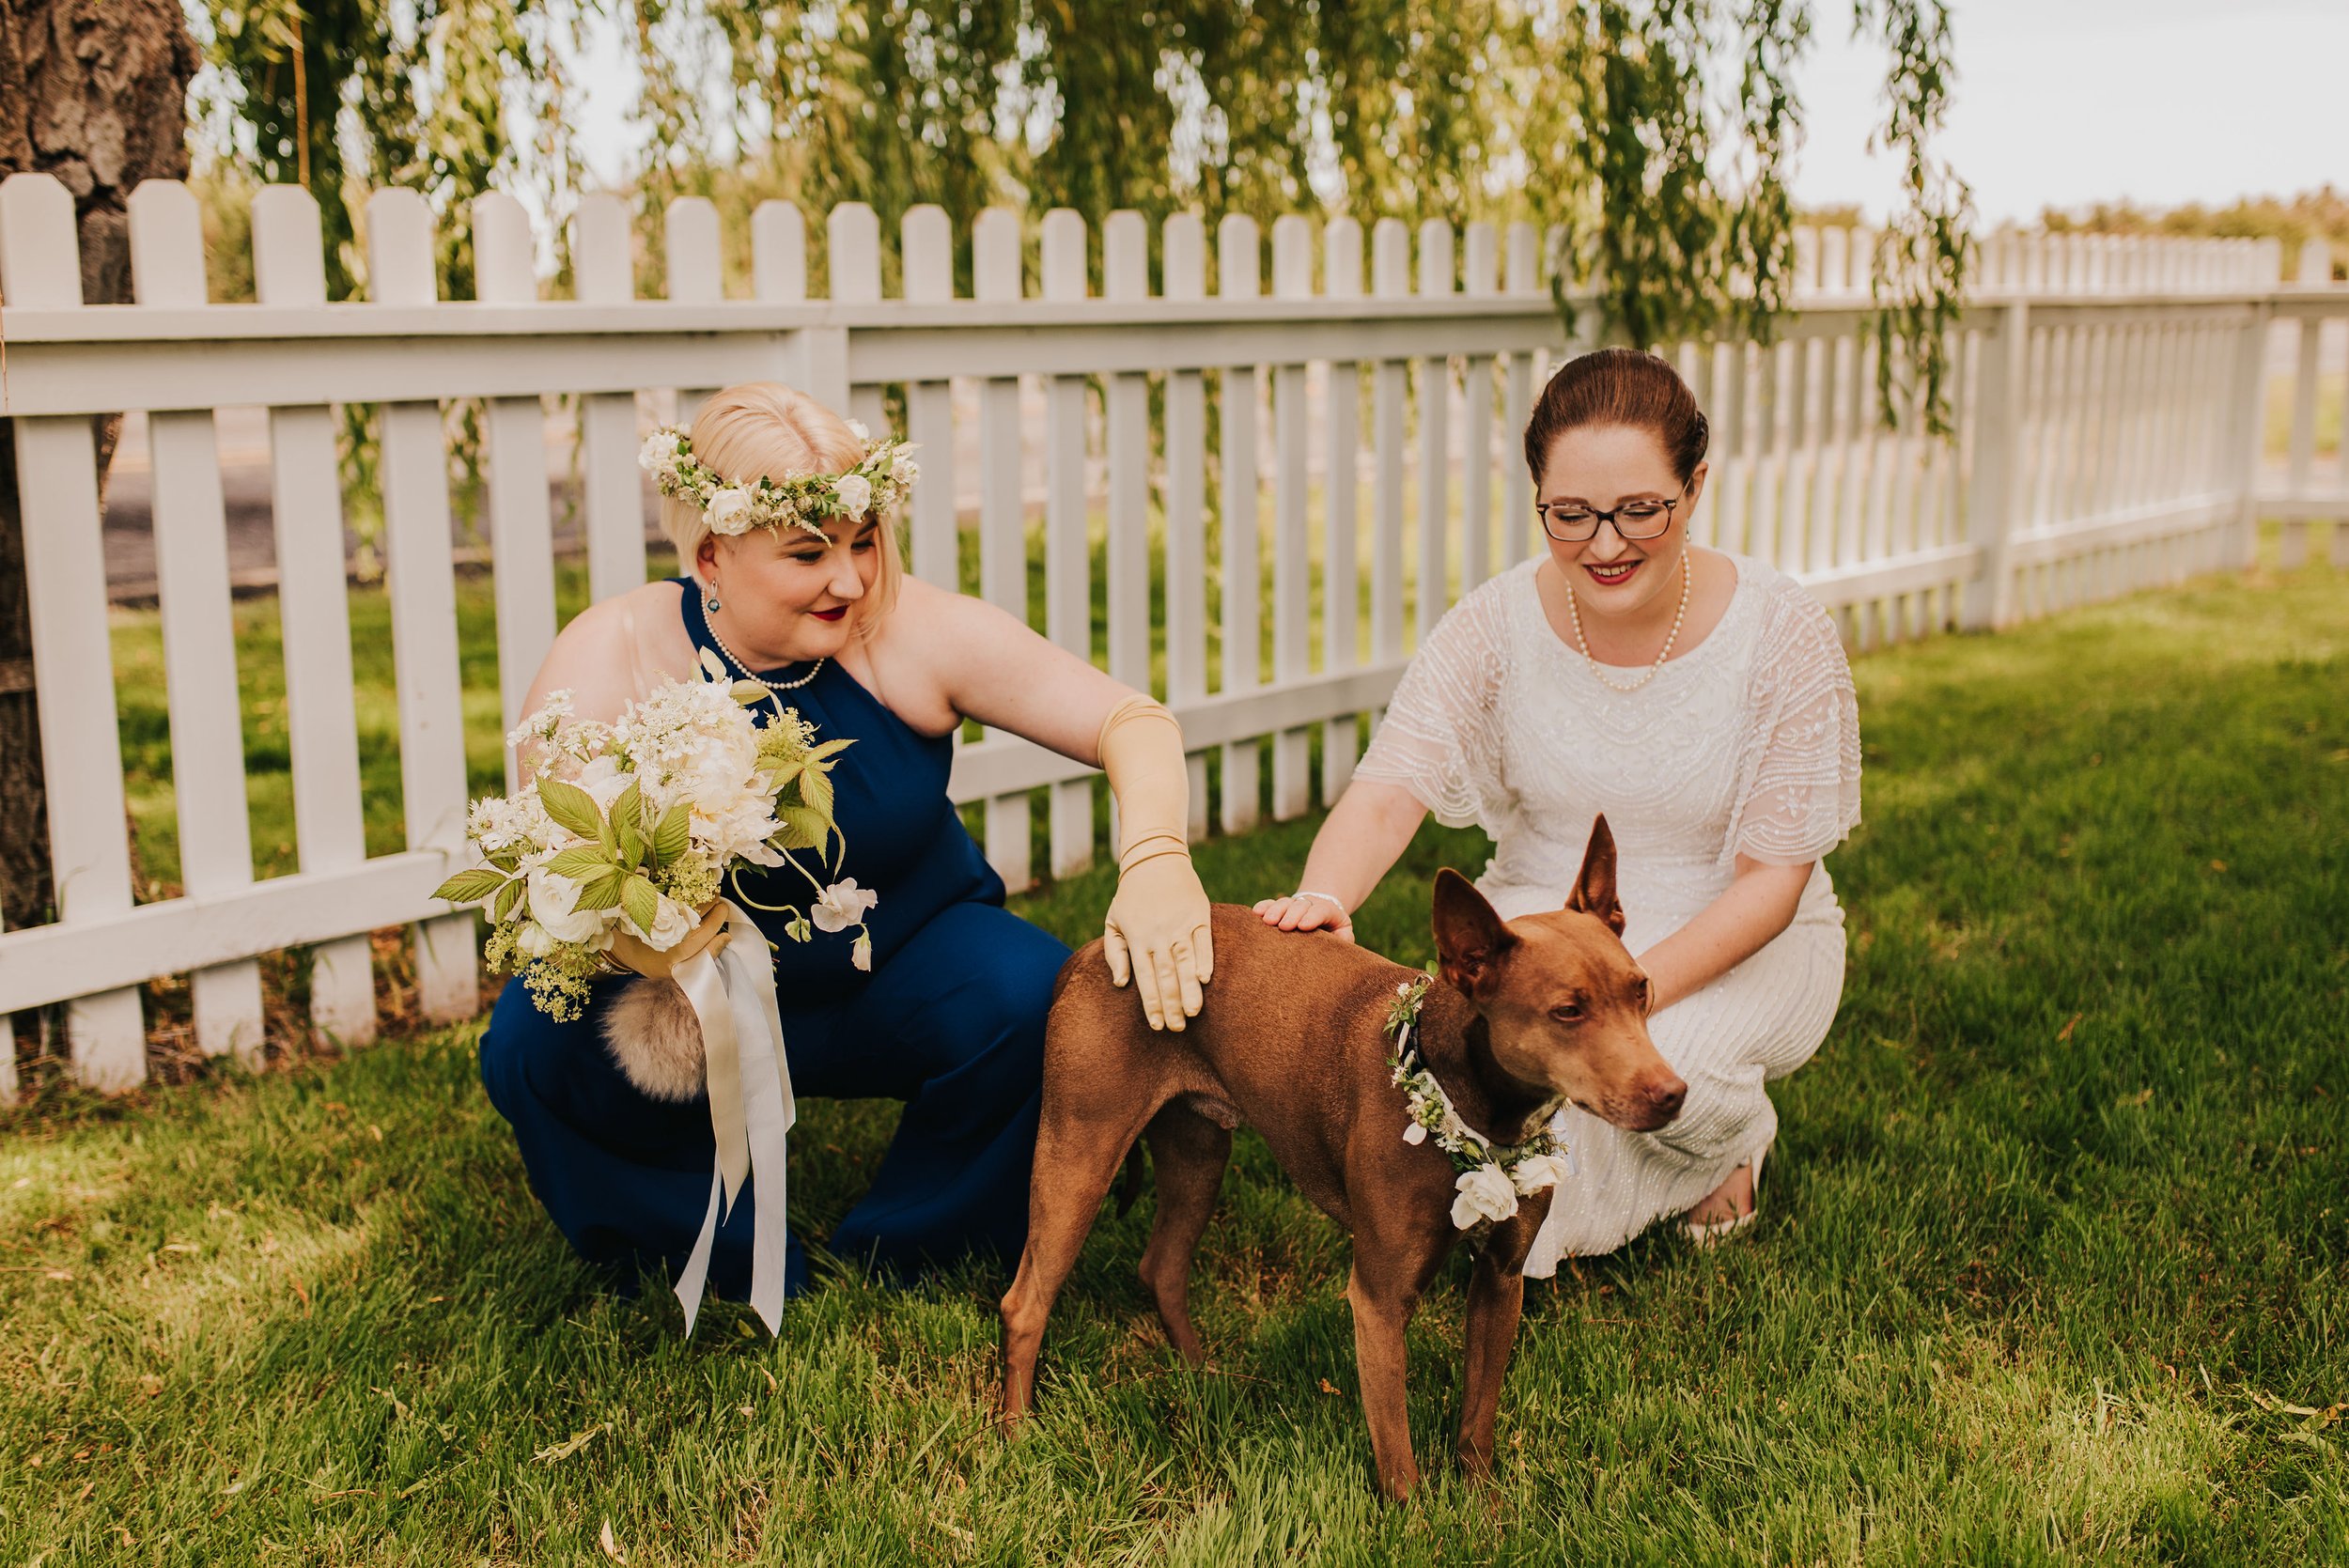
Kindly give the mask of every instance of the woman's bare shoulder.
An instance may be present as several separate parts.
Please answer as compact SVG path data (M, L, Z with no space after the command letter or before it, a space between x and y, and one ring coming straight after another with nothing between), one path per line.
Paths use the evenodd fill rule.
M535 680L527 706L534 708L552 691L568 690L582 717L610 719L642 693L642 689L660 677L680 675L692 669L695 656L679 612L682 590L675 582L653 582L595 603L576 615L558 634Z

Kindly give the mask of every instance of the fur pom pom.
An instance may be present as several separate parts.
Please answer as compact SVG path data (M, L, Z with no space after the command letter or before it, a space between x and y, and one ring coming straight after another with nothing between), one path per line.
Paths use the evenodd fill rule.
M639 977L630 981L608 1007L601 1026L608 1049L630 1083L649 1098L676 1102L691 1101L704 1091L705 1051L698 1019L680 986L674 980Z

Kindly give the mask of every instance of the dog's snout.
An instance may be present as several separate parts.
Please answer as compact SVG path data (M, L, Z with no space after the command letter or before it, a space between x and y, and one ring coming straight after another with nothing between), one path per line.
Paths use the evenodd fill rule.
M1688 1087L1685 1081L1675 1076L1650 1085L1646 1094L1659 1126L1677 1117L1686 1101Z

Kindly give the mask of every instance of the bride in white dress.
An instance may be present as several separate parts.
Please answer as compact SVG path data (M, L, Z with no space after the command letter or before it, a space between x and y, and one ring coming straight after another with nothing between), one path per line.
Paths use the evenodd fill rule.
M1651 977L1653 1041L1690 1087L1681 1116L1656 1133L1624 1131L1571 1106L1557 1120L1578 1171L1560 1189L1526 1269L1546 1278L1561 1257L1610 1252L1659 1219L1685 1215L1694 1237L1713 1240L1750 1220L1759 1169L1778 1126L1765 1083L1798 1068L1821 1044L1839 1004L1845 958L1842 912L1821 860L1858 822L1860 750L1851 675L1829 615L1790 578L1763 563L1687 542L1705 478L1706 425L1687 385L1664 360L1614 349L1574 359L1547 386L1524 437L1549 551L1477 587L1441 618L1401 679L1381 726L1311 849L1299 893L1256 906L1283 929L1351 931L1349 919L1431 812L1447 826L1480 825L1497 845L1478 885L1505 919L1563 906L1595 815L1605 814L1617 844L1626 942Z

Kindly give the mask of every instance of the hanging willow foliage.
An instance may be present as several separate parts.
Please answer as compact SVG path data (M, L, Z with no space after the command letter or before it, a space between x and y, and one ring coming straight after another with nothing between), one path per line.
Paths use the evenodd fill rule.
M1812 34L1810 0L208 0L216 58L240 93L268 178L290 178L304 147L332 233L348 236L350 213L320 184L342 175L341 147L366 147L374 179L416 179L446 209L486 187L493 173L532 162L541 179L575 178L560 40L578 38L587 10L614 7L635 42L649 238L661 197L696 191L745 203L767 194L797 200L813 212L855 198L870 203L893 236L906 209L935 202L964 230L981 208L1068 206L1097 225L1112 211L1342 210L1362 218L1531 220L1555 235L1562 311L1591 302L1581 336L1652 345L1721 331L1767 337L1784 313L1792 269L1794 211L1785 182L1803 117L1790 79ZM1945 430L1949 334L1964 279L1969 210L1965 186L1933 155L1952 82L1946 0L1854 0L1850 23L1886 51L1887 112L1878 141L1902 161L1906 206L1880 241L1877 329L1887 419L1921 392L1926 419ZM513 147L500 94L521 90L552 131L535 147ZM338 105L344 132L299 98L288 19L300 16L309 103Z

